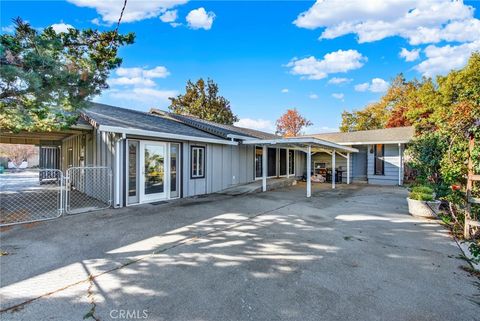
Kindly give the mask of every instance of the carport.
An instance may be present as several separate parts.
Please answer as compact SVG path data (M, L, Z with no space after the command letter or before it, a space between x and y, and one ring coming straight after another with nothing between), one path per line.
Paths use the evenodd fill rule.
M267 147L282 147L305 152L307 157L306 156L307 187L306 196L311 198L311 159L312 153L320 152L324 152L331 155L332 159L332 189L335 189L335 178L336 154L347 159L347 184L350 184L350 179L351 175L350 170L350 153L358 152L357 149L340 145L332 142L311 137L290 137L292 138L270 139L264 140L260 139L248 140L244 140L242 144L251 145L255 145L262 146L262 151L263 155L262 160L262 190L267 191Z

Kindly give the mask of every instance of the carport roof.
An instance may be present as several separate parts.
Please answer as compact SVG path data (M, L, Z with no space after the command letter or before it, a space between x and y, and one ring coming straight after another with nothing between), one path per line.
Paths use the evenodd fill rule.
M335 150L338 152L357 152L359 151L355 148L343 146L333 142L312 137L289 137L291 138L267 139L265 140L261 139L247 140L243 141L243 144L254 145L266 145L279 147L294 148L305 150L310 145L313 151L330 151Z

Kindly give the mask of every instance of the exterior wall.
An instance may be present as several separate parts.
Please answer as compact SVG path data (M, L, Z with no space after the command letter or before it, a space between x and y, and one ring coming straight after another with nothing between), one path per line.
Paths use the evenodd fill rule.
M401 177L403 180L403 162L399 156L399 149L398 144L386 144L384 154L384 175L374 175L374 152L370 153L371 146L369 146L368 151L368 184L391 185L399 185L399 170L401 170ZM404 149L402 145L401 153L403 154Z
M302 177L305 173L306 175L306 153L302 151L296 150L295 153L295 176L298 177Z
M203 144L195 142L183 142L183 178L182 182L183 186L183 196L185 197L217 192L235 185L251 182L254 180L254 146L248 145L240 145L236 146L215 144ZM205 169L205 177L193 179L190 177L191 169L191 160L190 156L191 150L191 146L206 146Z
M350 154L351 158L351 175L352 181L360 181L367 182L367 164L368 152L369 150L367 145L356 145L352 146L360 151L359 152Z

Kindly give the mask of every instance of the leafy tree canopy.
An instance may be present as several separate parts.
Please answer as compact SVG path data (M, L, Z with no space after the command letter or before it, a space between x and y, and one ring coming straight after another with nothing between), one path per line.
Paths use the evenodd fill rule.
M276 122L277 133L283 136L288 137L293 137L299 135L302 129L305 127L311 126L312 122L303 117L296 109L288 109Z
M169 106L169 110L174 113L195 116L202 119L224 124L231 125L238 120L238 116L234 115L230 107L230 102L225 98L218 95L219 89L218 85L213 80L209 79L205 82L201 77L197 82L188 81L186 87L185 94L169 98L171 101L171 105Z
M122 61L117 55L119 46L134 43L134 33L123 35L118 34L117 30L102 32L90 29L80 30L72 28L65 32L57 33L50 27L40 32L33 28L18 17L15 21L15 34L1 34L0 39L0 129L14 131L46 131L64 128L73 123L77 117L74 112L80 108L86 107L87 101L108 87L106 81L110 71L120 65Z

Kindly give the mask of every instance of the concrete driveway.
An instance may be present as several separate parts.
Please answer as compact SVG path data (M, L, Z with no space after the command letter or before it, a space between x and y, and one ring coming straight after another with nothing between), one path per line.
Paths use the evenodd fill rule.
M413 218L407 214L404 188L342 185L336 190L329 189L327 185L315 185L312 199L306 199L304 184L295 187L263 193L238 196L212 195L204 198L179 200L168 204L148 205L77 215L49 222L3 230L1 237L1 250L9 254L1 257L1 320L81 320L85 317L100 320L387 320L480 320L480 280L458 267L467 264L459 258L460 252L444 228L435 222Z

